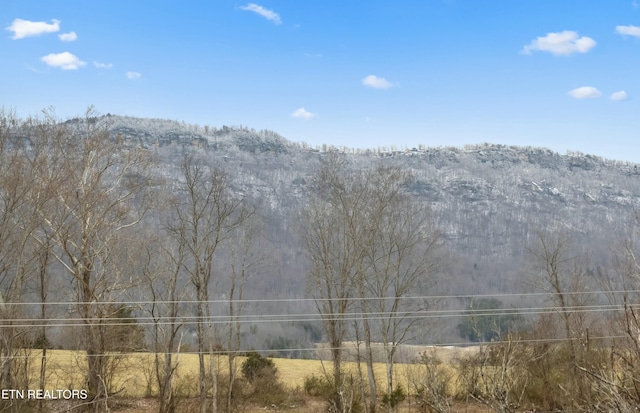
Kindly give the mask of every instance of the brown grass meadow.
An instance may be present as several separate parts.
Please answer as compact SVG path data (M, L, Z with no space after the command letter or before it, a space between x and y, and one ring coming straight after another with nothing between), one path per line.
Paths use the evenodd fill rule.
M154 353L140 352L139 353L113 354L115 366L112 386L122 397L146 397L155 395L157 391L154 376ZM83 382L87 363L85 354L81 351L63 350L48 350L45 387L49 389L80 389L84 387ZM331 362L319 360L301 359L272 358L278 370L278 378L288 389L302 388L306 378L313 375L321 377L331 373ZM198 370L198 354L182 353L178 356L177 383L183 383L183 392L195 394ZM30 387L37 386L40 375L41 350L32 350L27 352L29 375L31 379ZM473 350L470 348L438 348L437 352L443 363L449 363L457 356ZM410 369L415 368L413 364L399 363L396 367L396 382L401 383L407 388L407 379ZM374 368L377 380L381 385L385 380L385 363L377 363ZM228 372L227 356L218 356L219 371L224 375ZM357 363L348 361L344 367L348 375L357 376ZM245 358L240 356L235 359L238 370Z
M145 412L155 411L155 401L151 399L157 395L157 386L155 382L154 361L154 353L138 352L140 353L114 354L115 365L111 392L120 402L120 407L113 411L130 412L136 411ZM321 377L331 374L331 361L300 359L272 358L278 370L278 378L291 394L296 394L305 399L305 409L292 409L292 412L307 412L324 411L324 404L319 400L314 400L304 396L304 387L305 379L312 376ZM87 363L85 354L81 351L61 350L48 350L45 389L84 389L84 379ZM197 397L198 373L198 354L182 353L178 355L178 369L175 383L183 397ZM27 350L25 354L30 379L29 388L39 388L41 350ZM395 380L411 393L412 388L411 377L415 377L417 365L409 363L398 363L395 369ZM475 350L471 348L449 348L443 347L434 349L443 363L449 364L457 357ZM374 368L380 391L384 392L385 374L385 363L376 363ZM222 376L228 375L228 358L222 354L218 359L218 370ZM358 375L356 362L346 362L344 366L346 374L356 378ZM238 372L245 358L240 356L235 359ZM455 380L451 380L451 386L455 386ZM363 372L367 368L362 364Z

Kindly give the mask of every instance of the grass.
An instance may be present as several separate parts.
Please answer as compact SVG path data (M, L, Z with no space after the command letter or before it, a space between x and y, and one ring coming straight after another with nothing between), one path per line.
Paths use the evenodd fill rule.
M149 394L156 394L158 388L155 384L154 357L153 353L140 352L114 355L114 377L112 390L125 397L143 397ZM47 370L45 382L45 389L81 389L85 387L84 382L87 367L87 361L85 353L80 351L60 350L47 350ZM274 362L278 370L278 377L287 388L294 389L303 385L305 377L312 375L320 376L324 374L322 363L318 360L284 359L273 358ZM178 355L177 383L183 386L183 391L187 394L195 394L196 390L199 367L198 355L186 353ZM33 350L28 353L29 388L39 388L41 350ZM228 370L227 357L219 356L217 361L221 374L226 374ZM238 371L245 358L237 356L236 364ZM324 362L325 366L330 372L330 363Z
M154 354L141 352L114 355L115 365L111 392L124 397L143 397L157 395L157 387L155 383ZM87 363L85 352L80 351L60 350L47 350L47 371L45 383L45 389L83 389ZM323 377L332 373L331 361L275 358L273 360L278 370L278 377L285 386L292 390L303 387L305 379L312 375ZM178 356L178 368L176 374L176 385L181 387L182 394L195 396L197 392L198 370L198 358L196 354L183 353ZM39 388L41 350L28 351L29 388ZM395 381L410 390L411 387L408 382L411 372L417 366L410 364L396 364ZM442 361L449 365L454 357L470 350L439 348L438 354ZM385 364L375 363L374 370L380 390L384 392L386 380ZM228 371L228 365L226 356L219 356L217 360L219 372L225 376ZM356 362L344 362L344 370L347 375L358 376ZM238 371L245 357L236 357L236 367ZM366 367L363 362L362 368L366 376Z
M112 390L125 397L142 397L158 392L155 383L154 354L141 352L114 356L115 364L113 386ZM47 350L47 370L45 382L45 389L83 389L87 363L86 354L80 351L60 350ZM273 358L274 362L278 370L278 377L287 388L294 389L303 386L305 378L312 375L321 376L331 373L331 363L317 360L289 359ZM195 394L196 390L198 373L198 356L194 354L180 354L178 358L177 383L181 383L186 394ZM29 388L39 388L41 350L33 350L28 353ZM219 356L218 361L219 370L223 375L228 372L227 357ZM376 368L376 374L380 383L384 378L384 365L377 363ZM355 363L345 363L345 369L346 373L358 374ZM236 357L236 364L238 371L245 357Z
M157 390L154 377L154 368L155 354L142 352L118 355L118 363L114 378L114 384L110 394L114 399L114 411L122 413L149 413L158 411ZM273 358L274 363L278 370L278 377L287 390L292 399L288 401L287 410L293 413L312 413L326 411L325 401L316 397L306 396L303 390L305 378L312 376L321 377L331 374L331 362L317 360ZM45 389L49 390L64 389L83 389L87 366L87 360L84 352L63 350L47 350L47 371ZM179 411L192 411L197 400L198 374L198 354L183 353L177 356L179 364L174 385L184 399L181 403ZM447 386L455 393L458 385L452 364L455 358L476 350L471 348L439 348L432 349L444 364L445 368L454 374ZM400 384L412 395L414 388L411 384L411 377L424 377L423 365L397 363L395 373L395 385ZM30 381L28 389L39 389L40 350L25 350L23 354L27 356ZM380 396L385 390L385 365L377 362L374 366ZM486 412L472 402L457 401L451 411ZM224 377L228 372L227 356L219 356L217 360L219 374ZM345 374L358 378L356 362L345 362L343 366ZM245 405L247 413L256 413L264 410L264 405ZM417 407L409 402L402 405L400 412L412 411ZM238 373L245 357L237 357L236 362ZM59 410L60 406L52 402L53 410ZM363 362L361 367L366 376L366 367Z

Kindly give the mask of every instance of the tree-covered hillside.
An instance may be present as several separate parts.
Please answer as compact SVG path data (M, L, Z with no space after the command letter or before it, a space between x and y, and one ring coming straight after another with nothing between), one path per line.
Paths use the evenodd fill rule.
M38 346L44 353L51 345L84 350L88 354L87 387L94 400L106 400L114 384L108 381L119 360L109 352L149 350L167 355L155 361L160 400L171 403L171 378L178 360L170 354L188 349L199 355L198 389L200 408L211 401L208 388L222 386L206 356L224 353L233 367L235 355L251 349L294 357L313 357L319 342L328 342L336 386L342 385L341 361L355 357L366 362L371 381L374 360L384 361L388 367L387 395L397 391L392 376L394 362L417 357L403 352L400 345L492 340L537 331L542 316L556 314L554 340L589 340L606 333L607 316L596 318L575 314L576 308L602 310L606 301L618 303L615 311L627 311L625 294L638 290L632 286L635 212L640 204L640 183L637 165L576 153L561 155L542 148L482 144L460 148L315 148L289 141L272 131L257 131L244 127L201 127L173 121L97 115L89 111L86 117L60 122L53 118L21 120L4 113L0 125L0 290L4 323L2 333L3 386L20 386L15 374L21 367L13 361L20 348ZM345 352L343 346L352 341L363 343L365 354ZM572 364L585 362L578 347L570 347ZM372 410L379 399L371 387L368 401ZM486 308L477 303L501 303ZM625 332L633 335L634 323Z

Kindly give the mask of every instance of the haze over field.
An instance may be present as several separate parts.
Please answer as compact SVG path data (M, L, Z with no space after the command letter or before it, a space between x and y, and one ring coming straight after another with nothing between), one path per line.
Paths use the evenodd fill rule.
M293 141L361 147L459 145L484 142L548 147L563 154L567 148L619 160L640 161L637 132L640 126L637 73L640 62L640 8L635 0L600 2L434 0L422 2L354 1L293 2L281 0L254 3L234 1L200 2L186 5L175 3L92 2L91 7L79 7L72 1L13 1L3 1L0 76L0 103L24 116L37 113L44 107L54 106L62 118L79 115L89 103L103 113L182 120L203 125L239 125L274 130Z

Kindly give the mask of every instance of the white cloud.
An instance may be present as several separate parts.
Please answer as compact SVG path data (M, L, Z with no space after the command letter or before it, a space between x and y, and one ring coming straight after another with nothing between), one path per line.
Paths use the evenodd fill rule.
M301 107L293 112L291 115L292 117L299 118L307 120L314 118L316 115L306 110L304 109L306 108Z
M136 80L141 78L141 73L137 72L128 71L127 73L126 71L126 77L130 80Z
M634 0L632 2L632 7L635 9L640 8L640 3L638 1Z
M619 25L620 26L616 26L616 32L624 36L632 36L640 38L640 27L631 25L627 26L623 26Z
M601 96L601 92L594 87L588 86L584 86L572 90L568 92L571 97L578 99L582 99L597 98Z
M385 79L381 77L378 77L374 75L369 75L362 79L362 84L369 87L377 89L390 89L393 85Z
M77 34L74 32L71 32L67 33L63 33L58 35L59 39L62 41L67 42L71 42L77 40Z
M628 97L627 93L623 90L615 92L612 95L611 93L610 99L614 101L623 101L628 99Z
M246 11L250 11L256 13L265 18L272 21L276 24L281 24L282 22L279 15L273 11L266 9L261 6L254 3L250 3L246 6L242 6L239 8Z
M86 65L86 62L82 61L76 56L68 52L64 52L55 54L53 53L42 57L41 60L48 65L54 67L58 67L64 70L75 70Z
M530 55L532 51L541 51L548 52L554 55L570 55L576 53L585 53L596 46L596 42L591 38L586 36L580 37L575 31L561 31L563 32L549 33L546 36L538 37L522 49L521 53Z
M96 68L103 69L111 69L113 66L113 64L109 63L105 63L94 61L93 62L93 63Z
M52 18L52 23L41 22L37 22L15 18L11 25L5 29L14 33L14 34L11 38L15 40L27 37L38 36L44 33L50 33L59 31L60 29L59 25L60 21Z

